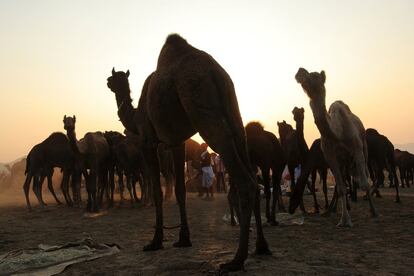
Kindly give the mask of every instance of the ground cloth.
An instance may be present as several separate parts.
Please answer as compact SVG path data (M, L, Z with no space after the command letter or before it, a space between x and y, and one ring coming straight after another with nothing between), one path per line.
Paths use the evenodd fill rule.
M31 275L35 276L42 275L55 275L62 272L68 266L72 264L93 260L105 256L116 254L120 252L118 245L100 244L90 238L85 238L85 239L75 242L68 243L63 245L53 245L53 246L41 244L36 248L18 250L14 250L0 256L0 275Z

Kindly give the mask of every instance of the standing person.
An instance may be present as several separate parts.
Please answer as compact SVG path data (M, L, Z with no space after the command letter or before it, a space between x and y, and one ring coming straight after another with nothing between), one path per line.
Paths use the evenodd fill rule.
M214 173L211 164L211 158L210 154L207 150L208 146L206 143L202 143L201 146L202 151L201 156L202 179L202 185L203 187L206 191L206 198L213 198L213 193L212 188Z
M214 164L216 178L217 184L217 192L228 192L226 191L227 189L226 188L224 174L225 176L225 169L224 164L219 155L216 155L213 160Z

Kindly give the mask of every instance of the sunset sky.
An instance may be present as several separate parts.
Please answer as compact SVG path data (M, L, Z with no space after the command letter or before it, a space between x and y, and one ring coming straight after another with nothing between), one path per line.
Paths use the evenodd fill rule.
M308 99L293 77L300 66L312 71L326 70L327 105L340 98L360 117L366 127L374 127L396 144L414 142L414 119L412 115L414 99L414 1L382 1L378 0L352 1L189 1L84 1L2 0L0 4L0 105L0 162L8 162L27 154L32 146L42 141L54 131L63 131L63 115L76 115L78 139L88 131L105 130L124 131L118 119L114 94L105 85L113 66L118 70L131 70L130 81L135 105L139 98L143 81L155 68L159 52L168 34L179 33L192 45L209 53L223 66L233 79L244 123L259 119L267 129L278 135L276 122L283 120L294 123L291 111L296 106L305 108L305 136L309 145L320 135L314 124Z

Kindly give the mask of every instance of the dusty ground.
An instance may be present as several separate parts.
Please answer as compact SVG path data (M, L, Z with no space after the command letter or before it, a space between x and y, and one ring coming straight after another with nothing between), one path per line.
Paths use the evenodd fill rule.
M130 208L128 204L103 212L97 218L85 217L82 209L71 208L56 205L49 196L45 198L49 205L43 211L36 206L34 211L29 213L22 204L23 193L14 196L7 194L0 195L0 254L19 248L34 247L41 243L58 244L76 240L85 236L90 236L99 242L108 243L118 243L121 247L121 254L71 266L64 271L63 275L176 275L213 274L221 262L230 260L236 248L238 233L238 229L223 222L222 217L227 211L225 196L221 194L213 201L200 200L195 194L188 194L188 212L193 248L173 248L172 243L178 239L178 229L165 231L165 249L155 252L143 252L142 247L152 238L154 221L154 209L150 207ZM303 225L278 227L264 226L265 234L273 252L273 256L256 256L251 254L245 265L246 271L235 275L313 274L322 275L414 275L414 189L402 189L401 204L393 203L393 191L387 188L382 190L385 197L374 200L381 215L376 221L370 218L367 202L361 200L352 204L351 214L354 224L353 229L339 229L335 227L338 220L335 216L327 217L312 215L307 216ZM165 225L176 225L179 221L177 205L172 201L164 205ZM252 232L250 252L254 250L254 232ZM306 195L305 205L310 208L311 197Z

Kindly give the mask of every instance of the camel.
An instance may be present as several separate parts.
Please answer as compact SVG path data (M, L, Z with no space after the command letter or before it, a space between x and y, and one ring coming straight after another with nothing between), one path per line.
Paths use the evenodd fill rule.
M288 169L291 176L294 176L294 172L296 167L300 166L302 167L306 160L309 150L305 140L304 141L303 127L304 113L304 109L295 107L292 112L296 123L296 130L294 130L292 126L284 121L280 122L277 122L279 131L281 145L284 152L285 157L287 160ZM294 190L295 186L295 177L291 177L291 189Z
M325 209L328 209L327 184L327 174L328 166L322 152L321 145L321 139L316 139L312 144L306 161L301 170L301 173L296 184L295 188L292 193L290 200L289 212L293 213L298 206L291 203L296 202L300 202L304 192L305 187L307 184L310 173L312 176L312 183L311 190L314 200L314 205L315 213L319 213L319 205L317 201L315 190L316 172L318 172L323 183L323 189L325 201Z
M299 149L299 156L300 160L299 161L302 165L305 161L309 152L309 148L305 140L304 135L304 109L303 107L299 108L298 107L294 107L293 111L292 109L292 113L294 116L294 120L296 124L297 141Z
M84 136L77 144L84 164L84 168L89 168L89 174L86 183L88 196L87 207L87 211L98 212L102 204L104 191L107 191L107 196L109 199L108 182L108 166L110 159L110 153L109 146L102 132L96 131L98 132L87 132Z
M264 183L266 200L266 216L269 223L273 225L278 225L275 217L276 205L278 199L284 209L280 187L281 177L286 163L281 146L279 141L273 133L264 130L263 126L258 122L250 122L245 127L247 139L247 143L249 155L252 165L259 167L262 173ZM270 200L271 196L270 187L270 169L272 172L272 178L273 196L271 212L270 211Z
M395 202L400 202L399 191L397 176L395 166L394 147L391 143L386 136L380 134L377 130L370 128L366 129L366 137L368 149L368 168L372 179L374 183L374 191L380 198L380 194L378 188L384 184L384 175L383 170L387 169L393 180L396 191L396 197Z
M402 188L405 188L405 186L410 187L410 182L414 183L413 179L414 159L414 155L406 151L402 151L398 149L395 149L394 154L396 165L399 168L401 185Z
M137 144L137 141L130 135L126 135L128 136L115 146L115 153L118 165L126 176L127 186L130 196L131 207L136 202L138 202L142 200L145 195L144 190L145 190L143 181L144 177L144 159L142 153ZM135 183L139 180L141 187L141 200L138 197L136 191L136 187Z
M124 134L114 131L105 131L104 136L106 139L110 150L110 154L108 166L108 174L110 193L110 206L112 206L114 201L115 181L115 172L118 177L118 185L120 194L121 202L125 201L123 193L124 189L123 178L123 172L116 156L116 149L119 144L122 143L125 138Z
M325 85L326 76L324 71L309 73L306 69L300 68L295 76L296 81L301 85L304 91L310 99L310 104L313 114L315 123L321 135L321 147L325 158L334 176L336 184L337 194L341 201L342 212L340 221L337 226L344 227L352 227L352 222L346 204L346 186L344 179L343 170L347 167L352 168L351 175L357 178L360 188L365 190L369 203L372 216L377 217L377 212L371 199L370 189L368 185L368 173L367 160L368 154L365 136L365 129L362 122L356 115L352 113L348 105L341 101L336 101L330 105L329 112L326 110L325 97L326 94Z
M221 155L225 165L238 190L241 217L239 247L233 260L220 266L222 270L229 271L241 270L248 254L249 227L252 210L254 210L257 231L256 250L257 254L270 254L262 229L260 213L259 190L249 160L244 129L232 80L223 68L208 54L193 47L177 34L168 35L158 58L157 69L145 80L137 110L132 106L128 78L131 73L112 70L112 75L106 80L110 90L115 93L120 120L126 128L140 135L145 157L151 172L151 178L156 209L156 228L153 240L144 247L144 251L163 249L163 227L162 194L160 186L159 165L157 155L158 145L163 144L172 149L176 174L175 193L179 206L181 219L179 241L173 245L179 247L191 246L185 203L184 167L185 155L185 141L198 132L213 150Z
M97 212L102 202L103 194L106 189L108 200L109 198L108 183L108 170L110 162L110 151L108 143L103 133L101 132L89 132L85 134L83 138L78 141L75 132L74 126L76 122L76 117L65 116L64 119L65 128L68 132L68 136L71 147L76 154L77 158L77 164L78 168L75 172L74 179L79 180L76 194L80 195L80 183L81 173L85 178L88 196L87 207L87 211ZM87 171L89 168L89 174Z
M54 191L52 182L53 168L58 167L62 169L63 173L61 188L66 202L70 207L73 203L69 193L69 178L76 168L76 153L74 152L67 135L64 134L60 132L56 132L51 134L48 138L41 143L34 146L29 153L26 162L26 168L25 172L26 176L25 182L23 187L26 199L26 203L29 210L31 210L31 207L28 195L31 180L33 179L33 190L39 202L40 206L44 206L45 204L42 197L42 191L41 187L44 179L46 176L48 183L48 187L52 194L58 204L61 204ZM72 178L72 188L75 184L76 179ZM63 122L66 130L65 115ZM74 121L73 123L72 130L74 130ZM71 131L67 129L67 134Z

